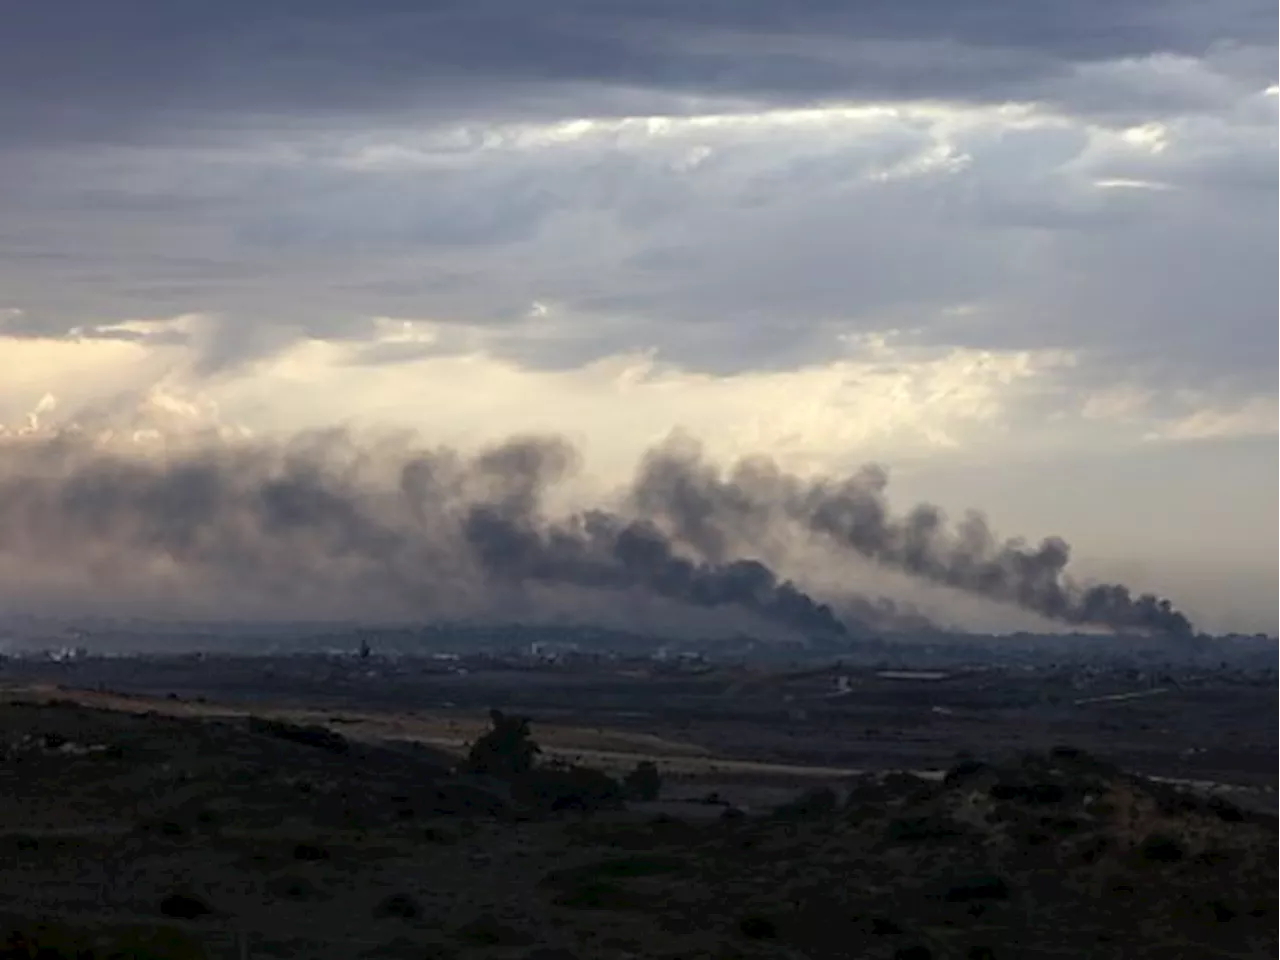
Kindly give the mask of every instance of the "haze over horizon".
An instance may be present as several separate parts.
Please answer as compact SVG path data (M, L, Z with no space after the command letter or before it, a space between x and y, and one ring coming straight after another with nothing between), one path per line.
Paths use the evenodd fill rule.
M1277 633L1277 10L1261 1L1124 0L1057 5L795 2L788 5L509 0L226 2L48 0L12 9L0 34L0 607L32 603L100 610L253 612L246 562L308 578L315 596L443 614L476 584L451 596L458 536L512 611L572 606L588 617L619 616L615 600L580 597L598 589L636 591L705 616L819 624L823 604L845 619L906 615L978 630L1081 622L1133 624L1133 613L1081 604L1083 586L1100 580L1159 595L1203 630ZM649 453L667 442L716 506L695 509L671 486L659 502L634 495ZM766 455L788 479L784 497L721 484L732 464ZM448 463L465 489L437 516L405 467ZM953 522L982 509L995 538L982 549L912 507L937 503ZM1053 544L1030 568L999 545L1020 535L1034 554L1047 536L1070 542L1069 590ZM633 518L658 523L677 565L648 539L622 534ZM487 486L484 450L527 453L499 461L502 490ZM873 537L864 521L882 498L872 463L890 476ZM273 500L287 472L310 500ZM346 438L318 448L310 431L336 429ZM321 564L283 558L308 544Z

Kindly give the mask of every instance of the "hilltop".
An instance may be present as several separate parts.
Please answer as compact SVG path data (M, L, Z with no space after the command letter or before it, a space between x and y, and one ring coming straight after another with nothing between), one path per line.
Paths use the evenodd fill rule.
M30 697L0 706L5 734L0 772L3 924L12 943L58 943L64 952L39 956L571 958L1102 957L1268 957L1276 955L1277 820L1135 776L1072 748L960 761L939 781L903 774L861 776L805 791L788 804L744 811L710 797L700 804L629 802L574 782L556 795L579 791L575 803L553 802L512 782L458 772L459 755L427 746L349 740L333 726L299 725L265 715L218 716L91 708L70 698ZM14 947L0 957L35 955Z

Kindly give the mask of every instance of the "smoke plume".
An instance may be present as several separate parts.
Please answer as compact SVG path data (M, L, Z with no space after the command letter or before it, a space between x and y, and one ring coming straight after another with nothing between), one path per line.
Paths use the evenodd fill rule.
M738 607L774 624L807 634L842 634L846 627L824 606L755 558L710 563L679 554L655 525L596 509L550 519L544 508L545 492L572 471L578 458L570 446L556 439L518 438L470 459L450 450L412 451L392 443L361 445L339 432L301 437L283 444L209 442L191 450L148 455L101 448L76 435L0 445L0 555L36 565L87 564L97 580L106 584L128 572L176 566L184 588L197 584L227 592L265 588L284 596L342 588L391 593L408 608L429 617L452 590L496 586L514 591L531 584L598 590L638 591L685 605L706 608Z
M791 582L780 582L774 571L756 559L736 559L724 564L711 564L677 555L666 535L650 523L626 520L595 510L540 532L518 518L506 517L486 505L470 509L464 525L467 537L489 573L516 581L540 581L585 587L614 588L639 587L661 597L699 607L739 606L767 620L811 634L840 635L846 630L826 604L817 603Z
M1177 635L1191 634L1192 624L1166 600L1147 593L1136 597L1122 584L1081 585L1066 573L1071 547L1059 537L1048 537L1033 546L1020 539L998 540L982 515L972 510L956 525L949 524L940 508L923 503L896 517L884 497L889 477L880 467L869 466L848 477L805 480L786 474L766 458L743 459L724 474L705 461L698 445L678 439L651 451L644 459L630 495L635 508L663 523L675 540L713 556L758 544L782 523L793 524L840 550L925 581L1019 607L1062 623Z
M578 468L578 453L558 439L518 438L470 457L449 449L419 449L401 439L358 440L340 431L278 441L212 438L184 447L105 446L77 433L0 442L0 569L83 569L92 584L106 588L132 577L180 593L203 591L231 599L252 590L299 601L341 594L383 598L420 617L437 615L459 596L509 596L540 587L586 591L624 591L703 610L736 609L803 635L835 635L894 622L919 625L919 618L886 600L867 598L854 582L827 606L764 561L796 534L924 580L1025 608L1065 623L1183 635L1191 626L1167 601L1132 594L1121 585L1080 586L1067 576L1068 546L1054 537L1035 547L996 539L976 513L952 528L937 509L924 504L896 518L885 503L885 473L869 468L850 477L802 480L757 457L719 472L690 444L666 443L646 456L619 509L592 507L552 513L547 495Z

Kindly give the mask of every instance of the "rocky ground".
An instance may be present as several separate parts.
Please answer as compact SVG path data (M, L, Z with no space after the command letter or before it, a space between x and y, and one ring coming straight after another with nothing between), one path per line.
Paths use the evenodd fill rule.
M1277 952L1277 820L1130 775L1070 748L956 764L940 782L899 775L857 778L765 812L706 803L684 815L650 805L544 804L506 783L454 772L457 756L428 746L366 742L261 717L109 710L66 699L29 697L0 704L0 957L135 957L672 958L1274 957Z

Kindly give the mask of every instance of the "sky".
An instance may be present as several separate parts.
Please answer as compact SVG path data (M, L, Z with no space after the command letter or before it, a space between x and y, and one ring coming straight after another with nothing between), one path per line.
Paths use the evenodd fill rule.
M567 499L625 486L645 452L676 433L697 439L713 464L766 455L797 477L846 477L870 462L886 469L895 510L928 500L953 517L978 507L999 535L1069 540L1071 576L1157 591L1207 630L1277 631L1277 11L1268 0L1084 0L1069 4L812 0L687 3L674 0L269 0L46 0L7 8L0 47L0 417L11 475L21 446L76 426L145 444L180 436L219 444L338 427L474 451L518 435L560 435L581 457ZM952 625L986 630L1027 625L999 605L897 582L877 565L792 551L770 561L782 577L903 597ZM49 597L120 599L96 567ZM11 517L0 567L28 568Z

